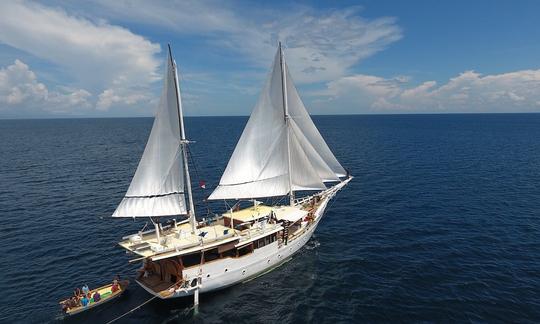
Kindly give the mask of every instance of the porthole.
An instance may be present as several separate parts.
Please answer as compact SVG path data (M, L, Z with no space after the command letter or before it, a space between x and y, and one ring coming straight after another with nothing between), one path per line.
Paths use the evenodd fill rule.
M229 270L226 268L225 271L226 272Z
M211 277L210 276L210 274L207 274L207 278Z

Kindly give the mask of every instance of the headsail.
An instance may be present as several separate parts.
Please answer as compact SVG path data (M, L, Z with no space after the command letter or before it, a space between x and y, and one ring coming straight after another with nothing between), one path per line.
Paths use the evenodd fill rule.
M334 155L323 138L313 122L302 101L291 78L287 65L285 63L285 69L287 76L286 80L288 108L289 115L297 127L299 132L294 132L301 138L303 138L302 143L305 148L310 143L312 148L316 148L316 151L323 163L317 162L316 168L324 181L337 181L341 177L346 176L346 172ZM315 155L310 155L310 159L313 163L318 159ZM328 168L323 165L324 163Z
M281 47L274 57L273 67L257 103L241 136L218 186L208 199L240 199L288 195L291 191L325 189L324 181L339 181L339 177L345 175L345 171L334 156L313 123L301 100L289 74L286 64L281 62L282 58ZM284 105L286 97L286 108Z
M176 72L170 52L167 62L167 70L162 93L151 132L142 157L128 190L125 196L114 213L112 217L133 217L182 215L187 213L184 190L185 185L184 176L183 154L182 149L179 109L178 103L180 101L175 82Z

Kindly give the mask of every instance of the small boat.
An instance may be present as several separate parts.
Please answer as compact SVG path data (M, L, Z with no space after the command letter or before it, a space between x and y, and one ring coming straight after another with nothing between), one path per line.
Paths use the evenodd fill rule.
M119 288L116 292L112 292L113 283L91 290L90 293L92 297L97 290L102 298L98 302L94 302L93 298L91 298L87 306L79 305L75 307L71 307L63 312L68 316L77 314L91 309L115 299L123 294L127 288L129 284L128 280L119 281ZM70 299L67 299L60 302L61 306L65 303L69 302Z

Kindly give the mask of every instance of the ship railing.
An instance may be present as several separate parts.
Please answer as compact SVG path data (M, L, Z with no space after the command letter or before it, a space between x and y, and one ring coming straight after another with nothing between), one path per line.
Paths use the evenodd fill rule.
M326 189L325 190L318 193L300 198L294 200L294 204L297 205L302 205L309 202L316 197L326 197L330 198L332 197L350 181L353 177L351 175L350 177L331 187Z

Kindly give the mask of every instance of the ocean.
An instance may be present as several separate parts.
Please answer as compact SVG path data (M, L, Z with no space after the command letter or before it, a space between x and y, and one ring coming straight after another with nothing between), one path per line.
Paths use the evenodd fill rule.
M119 323L233 323L445 322L540 322L540 114L456 114L452 115L391 115L315 116L314 120L336 157L356 177L333 201L310 242L290 261L262 277L221 291L202 295L198 313L191 311L192 299L168 301L154 300L122 318ZM107 283L117 274L132 279L138 265L127 263L132 257L116 244L122 236L135 232L144 226L146 220L114 219L110 216L126 191L143 150L152 124L152 118L109 119L0 120L0 244L2 251L0 266L0 323L109 322L152 297L132 281L129 290L121 299L69 320L62 320L58 301L85 283L92 287ZM204 218L208 212L220 213L225 209L223 202L207 204L202 200L218 182L246 122L247 117L186 117L186 127L194 162L192 173L194 183L204 179L208 189L195 189L198 215Z

